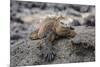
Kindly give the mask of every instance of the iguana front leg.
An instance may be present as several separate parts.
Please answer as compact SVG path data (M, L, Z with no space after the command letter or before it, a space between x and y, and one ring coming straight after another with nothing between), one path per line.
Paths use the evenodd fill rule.
M53 46L53 43L55 39L56 34L55 36L55 34L52 30L48 30L46 33L46 37L41 40L41 47L40 45L41 50L40 48L41 57L44 61L49 62L53 61L55 59L56 53L55 55L55 50Z
M56 53L55 55L55 51L51 42L47 40L44 40L43 44L41 45L42 49L40 49L40 56L42 59L43 60L47 62L51 62L55 59Z

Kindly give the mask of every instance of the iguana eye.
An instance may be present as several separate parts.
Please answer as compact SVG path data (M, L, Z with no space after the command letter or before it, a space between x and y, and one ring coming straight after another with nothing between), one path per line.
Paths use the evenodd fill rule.
M62 21L61 24L64 24Z
M72 30L74 30L74 28L72 27L69 28Z

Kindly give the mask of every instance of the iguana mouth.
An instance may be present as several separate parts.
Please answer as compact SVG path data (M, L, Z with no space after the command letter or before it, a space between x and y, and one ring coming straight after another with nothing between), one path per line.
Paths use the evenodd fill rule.
M62 28L73 30L75 29L71 26L69 27L63 27L62 25Z

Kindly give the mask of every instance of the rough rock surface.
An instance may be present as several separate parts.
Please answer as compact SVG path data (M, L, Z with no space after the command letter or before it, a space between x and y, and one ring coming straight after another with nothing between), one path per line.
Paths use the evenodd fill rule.
M12 1L11 4L11 13L10 32L11 36L10 37L11 41L10 42L10 62L11 67L20 66L29 66L34 65L51 64L69 63L84 62L88 62L95 61L95 26L80 26L78 25L74 26L75 29L77 33L76 37L72 39L61 38L57 40L54 42L54 46L56 50L57 55L54 61L50 62L45 62L40 58L38 54L40 53L39 49L37 48L39 45L40 40L30 40L29 37L30 33L34 31L35 31L34 24L28 24L24 23L21 19L21 16L24 16L34 14L40 14L40 12L43 16L44 12L46 14L56 14L57 12L61 12L66 15L69 14L78 15L78 13L84 12L88 12L94 10L95 7L91 5L79 5L63 4L65 5L59 4L44 3L30 2Z

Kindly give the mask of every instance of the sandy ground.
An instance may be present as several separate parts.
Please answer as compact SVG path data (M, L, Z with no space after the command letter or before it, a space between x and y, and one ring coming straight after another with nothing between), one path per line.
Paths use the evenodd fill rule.
M77 34L75 37L76 38L70 39L62 38L55 41L55 45L53 46L57 49L56 50L57 55L54 61L50 62L46 62L42 61L42 60L38 55L40 51L37 49L38 45L38 44L40 40L30 40L29 37L30 33L34 31L35 29L34 24L28 24L21 21L21 17L33 14L33 15L36 14L44 15L45 14L58 14L56 13L60 12L65 15L70 14L68 13L73 12L73 10L77 10L76 12L74 11L74 13L81 12L85 12L93 10L94 8L89 7L88 5L82 6L74 5L76 6L63 4L65 5L57 4L53 4L47 3L49 4L43 3L38 3L38 4L35 2L20 2L16 1L18 2L11 2L11 14L10 31L10 45L10 62L11 67L20 66L28 66L35 65L52 64L70 63L85 62L90 62L95 61L95 26L77 26L74 27ZM78 44L76 43L80 43L81 42L85 42L88 44L86 45ZM73 45L71 44L71 40L72 40L77 44Z

